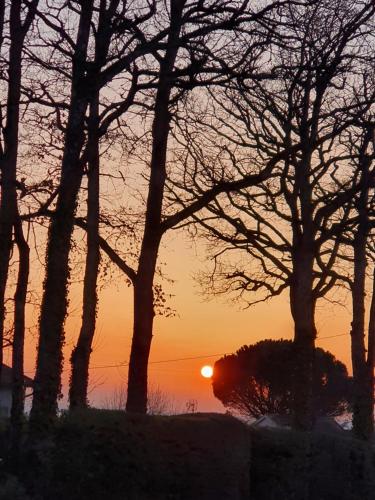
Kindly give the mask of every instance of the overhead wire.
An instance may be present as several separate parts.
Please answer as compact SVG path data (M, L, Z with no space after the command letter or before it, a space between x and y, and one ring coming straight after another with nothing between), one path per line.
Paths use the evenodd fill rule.
M155 364L159 364L177 362L192 360L211 358L221 356L229 355L234 353L225 352L227 353L221 353L202 355L188 357L167 359L163 360L150 361L148 365ZM91 370L98 369L117 368L129 366L129 362L122 362L120 363L114 364L90 366L89 369ZM339 334L317 338L317 341L343 336L347 336L347 333ZM27 373L34 373L32 372L24 372ZM66 371L66 369L62 371Z
M202 359L228 355L232 354L234 353L225 352L227 353L221 353L202 355L188 357L180 358L175 358L163 360L151 361L150 360L149 364L159 364L164 363L177 362L191 360ZM106 368L129 366L129 363L125 362L120 364L112 365L105 365L93 366L89 369L97 369ZM347 336L347 333L338 334L334 335L321 337L317 338L317 341L327 339L343 336Z

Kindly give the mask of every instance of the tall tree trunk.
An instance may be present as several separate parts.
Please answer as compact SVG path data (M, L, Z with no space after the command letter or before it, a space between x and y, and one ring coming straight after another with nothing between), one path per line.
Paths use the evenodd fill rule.
M367 263L366 260L366 239L365 235L358 232L355 238L354 245L354 279L352 287L352 306L353 312L351 334L351 349L353 372L353 390L354 394L353 411L353 429L354 433L358 438L368 440L371 436L373 432L372 403L371 386L371 373L366 358L365 331L365 280Z
M312 391L313 385L313 371L316 333L315 322L315 300L312 289L313 285L313 261L312 248L302 246L293 256L293 278L290 289L290 300L291 310L294 322L294 364L293 368L294 372L294 427L300 430L311 430L314 422L313 407L313 395Z
M11 1L10 14L10 41L8 75L8 90L6 112L6 123L3 132L4 144L1 159L1 191L0 214L0 337L0 376L3 362L3 350L5 311L5 298L10 258L12 249L12 238L13 226L16 214L17 201L16 186L16 179L18 148L18 136L20 109L22 53L24 34L21 23L21 0Z
M12 437L12 447L14 455L18 455L21 440L24 409L24 350L25 328L25 313L29 274L29 246L24 236L23 232L21 220L17 213L17 219L15 225L15 240L18 250L19 256L18 279L14 298L15 302L14 324L14 328L12 352L12 400L11 415Z
M315 344L316 333L315 322L315 312L316 298L314 292L314 283L313 274L315 254L315 233L313 221L312 187L310 182L311 172L311 159L312 155L311 142L306 126L302 126L301 135L304 145L301 162L296 164L295 181L295 214L301 214L292 222L293 233L292 256L293 271L290 287L290 303L295 329L294 333L293 386L293 425L295 429L303 431L311 431L314 424L313 391ZM311 483L310 479L312 448L310 434L306 432L301 443L305 452L301 460L301 473L305 484L303 496L304 500L308 500L311 496ZM306 125L308 113L309 91L306 95L306 106L303 123Z
M128 389L126 409L128 412L147 413L147 380L148 362L153 332L154 307L153 292L153 284L159 247L162 235L161 224L164 188L166 177L166 160L170 123L169 103L173 83L171 73L173 69L178 50L178 41L180 34L182 13L185 0L171 0L171 17L168 44L164 58L160 65L160 73L155 105L152 133L153 145L152 143L151 169L143 238L140 253L137 276L134 286L134 324L128 376Z
M295 327L294 338L294 409L294 428L301 430L311 430L314 424L313 407L313 374L316 331L315 324L315 309L316 299L313 292L314 245L314 237L315 233L313 221L312 187L311 185L312 137L315 137L314 127L310 130L308 126L308 122L310 99L310 91L306 89L302 114L300 132L303 146L301 160L295 165L295 178L294 209L295 219L292 223L293 236L292 249L292 258L293 272L290 287L290 305Z
M99 176L100 160L99 156L98 115L99 99L97 95L90 107L90 118L88 142L88 188L87 211L87 251L84 282L82 324L77 344L72 353L71 360L72 369L69 396L71 409L87 407L87 396L89 372L89 362L96 324L97 302L97 281L99 269L100 258L99 235Z
M40 319L40 329L33 402L30 417L32 436L49 432L57 411L57 400L60 392L62 363L63 359L62 349L64 341L64 323L67 310L67 299L69 275L69 258L76 206L83 173L83 168L80 156L84 141L84 121L89 99L90 90L87 86L86 78L87 64L87 51L93 8L93 0L81 1L81 11L73 67L70 107L63 154L60 183L56 209L50 226L46 259L46 273Z
M361 154L360 165L362 169L361 182L361 189L357 203L358 219L358 224L353 243L354 257L354 277L352 285L352 317L351 340L351 349L353 372L353 390L354 394L353 409L353 432L360 439L369 440L373 433L373 408L372 377L366 357L365 330L365 312L366 278L367 261L366 250L369 228L369 224L367 207L369 190L368 178L370 162L369 157L365 154L367 147L367 143L365 139Z
M375 269L374 267L373 276L373 283L371 301L369 316L368 337L368 348L367 361L369 376L369 390L371 401L371 421L374 421L374 371L375 361ZM372 433L374 430L372 428Z

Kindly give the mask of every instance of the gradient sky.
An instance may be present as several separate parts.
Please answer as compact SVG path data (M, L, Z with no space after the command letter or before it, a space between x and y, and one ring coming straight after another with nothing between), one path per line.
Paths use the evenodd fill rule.
M156 317L150 362L150 385L166 393L175 410L184 411L188 400L196 400L198 411L225 411L224 407L212 394L211 381L200 376L200 368L206 364L214 364L221 354L234 352L243 345L253 343L266 338L292 338L293 327L290 315L287 294L247 309L240 304L232 305L223 297L208 301L199 294L199 287L194 280L194 274L204 266L204 250L198 246L198 255L195 247L179 233L173 232L165 238L159 261L166 262L165 271L170 279L175 280L173 284L166 284L166 291L173 294L170 304L178 313L173 318ZM105 406L115 390L126 386L127 366L103 368L108 365L124 364L128 362L132 331L132 291L120 277L105 284L101 290L97 330L91 362L89 400L95 406ZM317 345L331 351L350 368L350 309L321 300L318 304L317 325L319 337L335 337L318 340ZM60 406L66 406L67 385L69 378L69 356L80 328L81 306L81 286L77 284L72 287L69 316L66 324L65 367L63 375L63 387L64 397ZM36 330L34 326L28 336L25 361L25 369L31 376L35 366ZM37 324L37 313L29 313L29 325ZM202 358L161 363L159 361L201 356Z

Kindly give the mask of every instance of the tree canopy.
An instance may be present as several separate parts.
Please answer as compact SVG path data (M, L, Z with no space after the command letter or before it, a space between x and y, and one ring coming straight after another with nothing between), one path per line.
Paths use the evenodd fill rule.
M234 354L224 356L215 363L213 377L213 393L227 408L234 410L244 416L257 418L268 413L288 414L292 413L293 403L293 342L288 340L264 340L252 345L243 346ZM315 361L313 383L313 398L314 412L316 416L330 415L335 416L342 414L348 407L350 380L345 365L334 357L331 353L320 348L315 348Z

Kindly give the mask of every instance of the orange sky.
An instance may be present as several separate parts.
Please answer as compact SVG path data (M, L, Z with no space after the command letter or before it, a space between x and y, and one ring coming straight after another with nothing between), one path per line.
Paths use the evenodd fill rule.
M150 361L150 384L168 394L177 410L184 411L188 400L197 400L198 411L224 411L223 405L212 395L211 382L200 375L200 368L205 364L213 364L219 356L164 363L152 363L158 361L235 352L241 346L266 338L292 338L293 329L289 311L287 294L245 310L226 302L223 298L206 301L200 296L198 286L194 281L193 276L203 264L203 251L198 258L191 244L176 232L166 237L159 259L167 264L165 271L176 282L165 288L175 295L170 304L177 310L177 316L172 318L157 317ZM115 389L126 384L127 367L99 368L105 365L117 365L128 361L132 329L132 295L124 280L119 279L106 285L101 292L96 336L90 371L90 400L94 406L102 406ZM350 310L322 301L318 304L317 327L320 338L349 332ZM67 335L65 351L65 367L69 368L68 362L71 349L80 327L80 287L75 284L70 302L71 310L66 327ZM331 351L350 368L350 336L346 335L318 341L318 345ZM29 373L34 371L36 336L28 335L25 368ZM63 376L63 390L66 395L69 371L65 370ZM37 317L34 312L29 319L29 324L36 323Z

